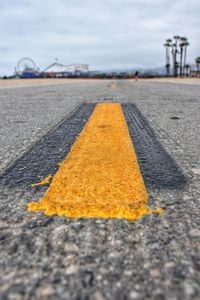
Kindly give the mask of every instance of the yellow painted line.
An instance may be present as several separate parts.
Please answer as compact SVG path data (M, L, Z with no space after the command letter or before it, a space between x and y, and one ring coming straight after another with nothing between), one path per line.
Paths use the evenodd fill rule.
M148 197L135 152L130 137L127 125L120 104L114 103L101 103L96 106L94 111L64 162L60 166L49 188L43 197L39 202L33 202L28 205L30 210L44 210L46 215L56 214L71 217L90 217L139 219L143 215L153 211L147 207ZM162 209L157 209L153 212L161 213Z
M111 87L113 88L117 88L118 86L116 82L112 82Z
M52 177L51 173L50 175L49 175L45 178L40 181L40 182L32 184L31 186L34 186L32 187L42 185L49 183Z

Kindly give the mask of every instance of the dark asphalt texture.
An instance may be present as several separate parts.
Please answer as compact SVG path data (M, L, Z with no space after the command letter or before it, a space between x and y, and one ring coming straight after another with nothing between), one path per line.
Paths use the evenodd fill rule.
M47 102L50 90L58 92L52 94L60 100L60 113L64 107L64 97L71 92L77 100L78 91L81 95L76 102L76 110L72 100L73 110L67 118L61 113L46 132L42 131L34 141L30 141L27 149L17 153L14 160L13 151L9 163L2 170L0 185L1 206L0 217L0 299L7 300L51 299L76 300L124 300L139 299L166 300L199 299L200 293L200 211L199 202L200 196L199 181L200 171L198 163L198 149L191 146L198 144L198 120L200 87L170 84L148 83L139 83L120 81L118 89L111 89L109 81L102 81L67 87L54 86L31 88L31 99L38 99L40 91ZM119 97L123 103L123 109L135 147L149 194L149 205L165 208L163 215L150 214L135 222L122 219L73 219L55 216L47 217L40 212L27 212L26 203L40 198L48 186L34 187L29 186L42 177L55 172L59 163L65 156L93 110L95 101L119 101ZM0 97L13 97L13 89L0 92ZM16 98L28 89L25 88L15 90ZM53 119L53 110L49 112L50 124ZM88 94L88 104L81 105ZM51 107L58 104L52 100ZM15 111L18 106L16 99ZM67 105L71 106L68 99Z
M185 185L186 183L186 179L183 174L178 168L174 160L166 151L158 140L154 131L150 126L145 118L134 104L123 104L123 109L125 116L129 129L133 144L137 154L140 166L145 183L149 188L174 188L176 189Z
M58 169L59 165L65 158L90 116L95 106L95 103L91 104L82 104L76 109L53 130L48 133L21 157L10 166L6 170L0 177L0 184L7 187L12 188L23 186L23 188L30 189L31 184L38 182L47 177L49 174L54 175ZM123 104L122 107L127 123L132 140L134 145L141 169L143 177L148 188L180 188L186 184L186 180L184 176L177 166L175 161L170 156L162 146L158 140L154 131L149 125L145 118L134 104Z
M38 182L45 178L50 174L55 174L60 164L65 158L84 126L92 112L94 108L94 104L83 104L76 109L55 128L42 137L42 139L35 143L32 148L28 150L25 154L16 161L9 167L6 170L0 177L0 184L6 185L11 188L18 187L22 184L24 188L30 188L31 184Z

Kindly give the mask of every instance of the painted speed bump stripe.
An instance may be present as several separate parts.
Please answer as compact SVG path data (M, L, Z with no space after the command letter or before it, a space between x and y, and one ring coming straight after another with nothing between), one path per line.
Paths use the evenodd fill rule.
M128 128L120 104L114 103L99 103L96 107L88 122L81 133L64 162L60 166L49 188L43 197L39 202L33 202L28 204L29 210L44 210L46 215L64 215L70 217L91 217L116 218L139 219L142 215L154 212L160 213L162 209L151 210L147 205L148 197L135 152L130 138Z

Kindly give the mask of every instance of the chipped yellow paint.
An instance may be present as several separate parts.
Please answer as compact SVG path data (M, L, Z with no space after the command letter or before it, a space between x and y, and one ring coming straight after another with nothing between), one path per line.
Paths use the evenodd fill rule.
M111 87L113 88L117 88L118 86L116 82L112 82Z
M30 185L34 187L35 186L43 185L49 183L52 177L51 173L50 176L49 174L46 178L42 179L40 182Z
M28 204L30 211L35 210L44 210L46 215L56 214L71 217L89 217L116 218L139 219L142 215L154 212L161 213L161 209L150 210L147 206L148 197L132 143L130 138L128 129L120 104L114 103L100 103L96 107L88 122L65 160L60 166L49 188L43 197L39 202L33 202Z

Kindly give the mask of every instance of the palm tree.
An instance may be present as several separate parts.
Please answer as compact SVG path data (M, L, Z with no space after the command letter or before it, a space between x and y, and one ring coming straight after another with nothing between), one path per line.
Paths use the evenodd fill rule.
M177 55L179 53L178 50L178 41L180 40L180 36L176 35L174 37L173 49L172 52L174 60L174 77L177 77L178 72L178 68Z
M164 45L166 48L166 63L165 68L166 66L166 72L169 77L170 73L170 56L169 49L171 48L172 59L173 65L173 76L176 77L177 77L178 73L179 73L181 77L184 73L188 74L188 68L186 64L187 52L187 48L189 45L188 41L186 37L181 37L178 35L176 35L172 38L174 39L167 39ZM180 54L180 57L177 56Z
M195 61L197 69L197 76L199 76L200 66L200 56L196 58Z
M185 75L188 76L189 76L190 70L190 65L189 64L185 64L184 67L185 71Z
M184 44L182 41L179 45L180 49L180 75L182 78L183 72L183 58Z
M179 45L180 49L180 75L182 78L183 72L183 66L185 66L186 62L186 58L185 53L187 52L183 50L187 49L185 47L187 40L188 39L184 37L180 37L180 41ZM184 55L184 65L183 62L183 53Z
M187 39L188 38L185 38L184 45L184 72L187 73L186 70L187 61L186 63L187 60L187 47L190 45Z
M166 75L169 76L170 76L170 58L169 49L171 46L172 41L171 39L167 39L164 45L166 48L166 66L165 64L166 70Z

